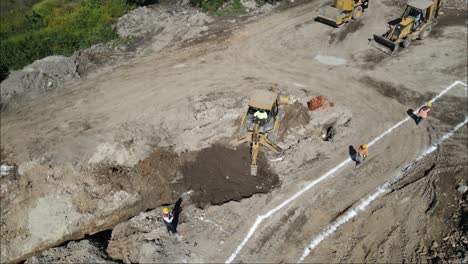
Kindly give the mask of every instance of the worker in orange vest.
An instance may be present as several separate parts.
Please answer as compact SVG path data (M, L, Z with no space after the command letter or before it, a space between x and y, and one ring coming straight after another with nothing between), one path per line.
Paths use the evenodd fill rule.
M176 228L173 221L174 220L174 216L172 212L170 212L169 208L165 207L162 210L163 221L165 224L167 228L169 234L174 233L174 234L177 233Z
M367 144L363 144L358 148L356 156L356 166L363 162L367 157L368 153L368 146Z
M417 116L415 120L415 121L417 125L424 119L428 117L430 112L432 108L432 103L429 103L425 106L421 107L421 109L419 109Z

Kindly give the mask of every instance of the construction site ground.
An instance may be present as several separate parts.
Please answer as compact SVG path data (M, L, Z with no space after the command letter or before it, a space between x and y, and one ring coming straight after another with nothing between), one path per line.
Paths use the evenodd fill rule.
M431 116L417 127L410 118L369 147L369 157L358 169L351 162L262 220L243 246L236 252L260 215L264 215L303 189L306 185L337 166L349 157L349 149L371 141L405 118L409 109L417 109L456 81L467 82L467 46L466 9L445 8L431 36L392 56L373 49L368 43L374 33L384 33L390 20L402 13L402 5L393 1L373 1L360 20L335 28L315 21L318 12L328 1L316 0L277 10L267 15L237 21L236 26L200 39L140 57L129 63L98 71L84 79L70 82L67 90L27 102L15 109L7 109L1 116L1 136L2 158L19 165L16 179L2 178L1 262L20 262L52 247L71 248L84 241L69 243L106 230L111 233L101 250L106 256L102 261L147 262L224 262L231 257L234 262L297 262L311 241L347 210L398 174L440 138L467 117L467 87L460 82L435 101ZM304 262L421 262L468 256L466 195L456 190L468 182L467 126L465 124L437 149L410 169L396 186L327 237L305 257ZM249 146L231 147L228 143L237 136L240 117L245 110L249 94L255 89L266 89L290 96L291 109L287 111L279 145L285 149L280 157L261 149L259 176L251 177ZM160 220L161 206L174 204L181 197L182 206L177 236L169 236ZM324 95L334 105L311 112L306 107L307 100L317 95ZM439 251L454 232L458 232L462 245ZM336 134L329 141L322 140L320 133L332 126ZM74 260L86 260L84 253Z

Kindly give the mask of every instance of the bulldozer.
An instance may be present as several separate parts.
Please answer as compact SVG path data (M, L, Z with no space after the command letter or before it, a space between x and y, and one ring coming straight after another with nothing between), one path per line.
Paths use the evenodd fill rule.
M374 47L386 53L391 55L397 52L400 46L406 48L410 46L413 40L419 39L422 40L428 37L432 29L437 23L437 19L444 0L415 0L408 3L405 10L400 18L393 20L388 23L389 29L386 33L380 36L375 34L372 42L371 43Z
M241 120L238 140L237 139L231 142L232 146L237 146L248 141L250 143L251 161L251 176L257 176L257 158L259 151L260 145L264 146L268 149L276 153L280 153L283 150L276 144L278 136L279 125L285 114L285 112L280 106L288 103L288 97L273 92L261 90L257 90L252 95L248 103L248 108ZM265 113L267 118L259 119L256 113L260 112Z
M335 0L334 6L328 6L322 9L320 14L317 18L317 20L324 23L332 26L337 27L352 20L352 19L357 20L368 7L369 3L369 0Z

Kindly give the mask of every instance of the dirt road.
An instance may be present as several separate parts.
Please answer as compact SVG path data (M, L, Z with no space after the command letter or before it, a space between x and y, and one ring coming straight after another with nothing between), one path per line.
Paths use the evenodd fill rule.
M269 163L279 176L282 186L266 194L256 195L244 200L206 208L202 211L193 207L180 227L183 237L190 245L168 248L166 258L159 261L224 262L233 253L259 215L275 207L303 187L347 158L349 147L368 142L404 118L409 107L415 109L456 80L465 81L467 76L466 17L441 21L434 35L391 57L374 50L367 43L374 33L384 33L386 22L401 12L401 7L377 0L360 20L336 29L313 21L319 8L327 3L319 0L251 20L234 30L183 48L169 49L70 85L71 90L32 102L15 111L2 114L1 125L2 153L19 165L24 180L18 183L27 193L3 192L8 199L3 205L2 240L2 259L18 260L67 240L107 229L147 208L135 205L147 192L163 193L166 185L138 187L146 184L121 183L107 186L94 172L97 166L109 164L132 168L157 148L170 147L178 154L225 142L236 134L236 121L245 107L246 97L252 89L272 89L304 103L313 95L326 95L341 111L335 121L345 115L352 121L338 127L333 142L311 137L289 147L282 161ZM464 119L467 113L466 88L459 87L452 90L434 104L434 115L419 126L409 121L371 147L369 159L358 169L347 166L264 221L236 257L234 261L253 262L295 262L313 236L319 233L343 211L387 180L415 158L439 136ZM420 246L443 232L444 228L420 226L421 221L428 224L448 216L442 212L431 215L415 210L426 197L404 188L384 197L374 209L368 211L316 249L307 261L418 261L419 255L413 252L419 245L407 244L395 249L401 239L417 236ZM467 181L466 126L450 143L456 147L447 154L453 161L430 161L438 167L455 166L453 180L441 192L453 191L458 183ZM127 255L139 262L158 261L147 251ZM31 214L31 209L49 210L52 206L56 218L38 220L40 213ZM174 202L176 197L166 194L151 204ZM129 204L111 206L116 195ZM47 225L59 226L66 231L48 232ZM328 112L312 113L312 120L320 120ZM436 230L427 236L417 234L427 228ZM447 9L445 16L467 12ZM418 188L427 188L428 181L418 181ZM117 217L111 215L122 208L127 212ZM176 250L189 251L188 256L174 254ZM58 200L69 201L54 207L52 201ZM103 202L92 210L90 203ZM406 193L405 204L399 202ZM374 238L383 242L374 245ZM71 216L63 221L61 215ZM445 178L435 172L434 177Z

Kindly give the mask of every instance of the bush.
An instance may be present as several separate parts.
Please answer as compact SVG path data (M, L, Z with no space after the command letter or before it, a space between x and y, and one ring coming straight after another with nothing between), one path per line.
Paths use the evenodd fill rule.
M94 44L111 40L118 37L112 26L116 19L130 10L133 6L128 4L126 0L43 0L32 7L26 15L18 16L14 11L2 17L0 28L0 70L17 69L31 63L35 60L51 55L69 55L79 49L87 48Z
M212 13L214 13L224 4L225 0L192 0L190 1L192 5L200 8L207 12Z
M245 9L240 0L191 0L190 3L194 6L203 9L203 11L216 15L223 16L221 15L226 15L241 14L245 12Z

